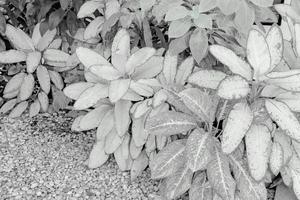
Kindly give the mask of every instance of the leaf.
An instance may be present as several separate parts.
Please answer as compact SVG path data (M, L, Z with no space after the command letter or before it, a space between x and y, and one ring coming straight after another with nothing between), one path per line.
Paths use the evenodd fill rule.
M105 138L105 151L107 154L111 154L115 152L120 146L122 144L123 138L124 137L120 137L117 132L115 128L113 127L110 132L109 132Z
M40 63L41 59L41 52L35 51L34 52L30 52L27 54L26 63L26 69L28 73L32 73L36 70Z
M275 0L250 0L251 2L258 6L263 7L269 7L273 5L274 1Z
M103 112L103 116L99 124L97 129L97 133L96 136L97 140L105 140L105 137L113 131L116 132L114 125L115 123L114 117L114 113L112 109L106 110L108 111ZM114 132L113 134L115 134Z
M147 119L145 127L146 127L146 132L147 130L150 134L159 135L173 135L186 132L190 130L195 127L196 127L196 123L194 118L191 116L186 114L173 111L168 111L170 112L165 112L161 114L158 116L152 117Z
M88 167L91 168L95 168L99 167L105 163L108 159L109 156L104 152L104 141L97 141L94 145L92 151L90 153L88 161Z
M217 93L221 98L228 99L238 99L246 97L250 91L250 88L248 83L245 79L238 75L232 75L234 76L229 76L222 80L218 87Z
M120 100L115 103L114 111L115 125L118 135L121 137L126 133L129 127L130 122L131 124L131 119L129 113L130 107L131 109L132 104L130 101Z
M163 66L163 57L159 56L153 56L149 59L143 64L136 68L132 75L130 76L135 80L152 78L159 74L162 70Z
M79 18L83 18L86 17L90 15L101 6L102 6L103 2L98 0L91 0L87 1L83 4L81 6L77 14L78 19Z
M102 79L109 80L114 80L119 79L122 75L121 73L112 66L110 65L94 65L89 68L89 69L91 72L97 76Z
M140 5L142 11L145 12L151 9L151 7L157 2L154 0L141 0L139 1Z
M193 58L197 61L198 65L206 55L207 54L208 46L208 39L206 31L203 29L196 29L190 36L189 45Z
M153 37L151 31L150 25L148 20L150 20L146 17L144 17L143 20L142 24L143 30L143 38L145 42L145 45L148 47L153 47L152 38Z
M88 48L80 47L79 46L76 50L76 54L78 57L80 61L85 67L87 69L94 65L104 65L108 66L111 65L105 58L96 52Z
M285 131L281 130L282 129L277 129L273 134L273 138L274 142L279 143L283 151L283 165L284 165L288 164L291 159L292 155L293 155L293 151L292 149L293 145L291 143L291 139L286 135Z
M21 102L16 106L14 108L10 113L9 116L9 118L15 118L21 116L23 112L27 109L28 105L28 102L27 101L23 101Z
M181 37L176 38L170 41L168 51L171 53L169 54L175 55L179 54L189 47L190 32L188 32ZM162 45L164 48L164 44L162 41ZM161 41L164 38L160 38ZM160 36L163 37L163 35Z
M60 8L52 12L51 13L49 16L48 22L49 26L49 29L52 30L56 28L60 23L64 17L65 11L62 9Z
M156 179L167 177L175 173L178 168L183 165L184 165L185 151L185 146L184 144L185 140L178 140L174 141L169 144L156 155L153 159L154 159L151 165L150 164L151 172L151 178Z
M21 51L26 52L34 51L35 48L34 47L33 42L29 36L19 28L16 28L9 24L6 25L6 30L5 34L8 39L13 45L16 49Z
M50 92L50 78L47 68L42 65L39 65L37 69L37 77L40 85L43 91L47 94Z
M121 171L130 170L133 161L131 157L130 158L129 149L129 144L130 138L128 134L127 134L123 141L123 142L119 148L114 152L114 156L117 163Z
M133 137L131 137L130 144L130 148L129 146L130 152L130 154L133 159L137 159L139 156L143 148L143 146L138 146L136 145L134 139L133 141Z
M213 191L209 183L206 179L206 174L204 173L199 173L194 179L192 183L191 187L189 191L189 199L192 200L211 200L213 197Z
M234 13L238 8L238 3L234 0L217 0L217 6L220 8L221 12L225 14L225 15L229 15Z
M30 118L34 117L35 116L40 112L41 106L38 99L36 99L30 106L29 110L29 114Z
M139 82L133 81L131 81L130 84L130 89L135 92L139 95L143 96L148 97L152 96L154 94L154 90L149 86L145 84Z
M191 74L194 67L194 62L193 57L190 56L183 61L178 68L177 73L175 78L175 82L178 84L183 85L185 84L189 75Z
M169 198L173 199L185 193L191 187L191 183L193 175L192 171L189 169L187 165L183 165L179 167L172 176L166 178L166 193L165 195Z
M62 9L65 10L70 6L71 6L72 2L72 0L60 0L60 4Z
M42 91L38 94L38 99L40 103L41 107L41 111L46 112L47 112L49 105L49 99L47 95Z
M23 82L23 80L26 75L25 73L21 72L12 77L8 82L5 87L3 93L3 97L7 99L13 98L17 96L19 92L19 90Z
M188 82L192 84L196 85L200 87L208 88L213 89L217 89L220 83L226 76L226 74L220 71L212 70L201 70L199 71L194 73L188 78Z
M300 175L299 171L293 170L291 170L291 172L293 183L293 190L298 200L300 197L300 182L299 175Z
M225 154L229 154L233 152L238 146L239 145L246 134L252 123L254 115L249 106L246 102L240 102L236 104L235 104L231 111L230 111L227 122L224 129L222 137L222 150Z
M209 163L207 167L207 173L208 179L214 191L224 200L230 200L234 199L234 195L236 186L236 184L231 174L229 167L229 160L227 156L226 156L215 146L213 149L213 157L211 161Z
M189 10L188 10L183 6L175 6L168 10L165 16L165 21L172 21L184 18L189 14Z
M148 114L144 114L144 115L138 118L133 118L132 121L132 137L134 141L134 142L138 147L143 146L146 142L149 134L150 133L145 130L145 122L148 116Z
M295 49L298 56L300 55L300 39L299 35L300 31L300 25L299 23L295 23L294 25L295 39Z
M286 90L295 92L299 92L300 90L300 74L293 74L295 75L287 76L288 77L271 78L266 80L267 83L270 84L274 85ZM272 74L275 73L274 71Z
M54 39L57 33L57 31L54 27L54 29L48 30L46 31L42 37L41 37L36 45L37 50L42 51L46 50Z
M130 84L130 79L117 79L119 80L114 80L110 82L109 89L109 98L112 103L114 103L121 99L125 94L129 88Z
M89 88L90 88L95 85L94 83L86 82L78 82L67 86L68 87L65 87L63 91L66 96L74 100L77 100L83 92Z
M140 49L130 56L125 66L125 69L126 73L131 74L134 72L135 68L136 68L147 62L155 53L156 52L154 48L150 47L145 47Z
M96 104L98 100L105 98L108 96L108 87L105 85L98 83L91 87L90 87L82 92L79 97L76 101L74 105L74 109L78 110L82 110L90 107Z
M297 198L292 190L283 184L281 184L276 187L276 191L275 195L274 200L297 200Z
M104 20L105 20L103 16L99 16L94 19L94 20L89 23L84 32L84 39L87 40L95 38L98 38L103 26Z
M252 29L249 33L247 43L247 58L249 62L254 70L254 77L255 79L259 79L259 77L263 75L269 71L271 67L271 58L267 42L263 34L258 31L259 30Z
M148 157L145 151L142 151L138 157L139 158L137 158L133 161L130 173L131 177L131 181L134 181L137 177L141 175L144 170L145 170L148 165L149 161Z
M243 77L248 80L252 80L252 71L250 65L239 57L231 50L225 47L218 45L211 45L209 48L210 53L215 57L222 63L225 65L235 74L241 75Z
M14 107L17 103L17 99L16 98L14 99L8 100L7 102L3 104L0 110L0 113L5 114L9 111L14 108Z
M274 175L277 176L284 163L284 160L283 149L279 143L278 142L274 142L272 145L271 153L270 155L270 159L269 164L270 162L270 168Z
M270 132L266 126L262 125L260 125L252 124L246 135L246 142L247 156L249 167L250 172L252 177L257 181L261 181L264 177L268 166L268 163L270 152L271 137Z
M168 36L171 38L177 38L182 36L187 33L192 26L192 23L190 19L188 18L184 18L182 19L176 20L171 22L168 31Z
M99 125L109 108L109 106L107 105L100 105L100 106L90 111L85 115L82 118L79 125L81 130L90 130L95 128Z
M27 74L24 78L22 83L20 87L19 96L20 101L24 101L28 99L32 94L34 89L35 81L34 83L34 78L32 74Z
M176 55L171 55L170 52L167 52L164 59L163 66L163 74L166 79L167 83L170 84L174 83L175 78L176 76L177 68L178 56Z
M49 70L48 71L50 78L50 79L59 90L62 90L64 87L64 82L61 75L58 72Z
M186 148L187 164L190 169L194 172L199 171L197 170L202 170L206 169L208 163L211 161L212 157L212 144L213 146L212 138L209 132L206 132L202 129L195 129L189 136L187 141Z
M26 55L23 51L15 50L11 49L13 50L4 51L0 52L0 63L5 63L10 64L15 63L22 62L26 60Z
M283 48L284 46L283 41L283 37L281 29L276 25L273 25L269 31L268 32L266 37L267 45L268 43L271 59L271 68L269 69L269 73L270 72L279 64L282 59L283 55ZM274 0L270 0L272 1Z
M207 93L203 92L199 89L195 88L187 88L179 93L179 95L186 106L197 116L202 120L206 122L210 122L214 121L216 109L216 105L217 105L219 99L212 96Z
M264 182L256 182L251 176L249 172L246 164L243 160L239 161L235 156L231 155L229 155L231 165L233 166L233 171L236 182L237 189L239 190L239 195L241 199L246 200L263 200L267 199L267 191L265 187Z
M299 122L296 117L291 111L287 105L286 104L279 101L268 99L265 100L265 105L268 112L270 116L278 125L282 130L284 130L287 135L299 142L300 142L300 133L299 135L300 126Z
M31 38L35 47L36 47L38 43L42 36L40 30L41 24L40 22L36 24L33 29L32 36Z
M120 5L118 1L116 0L112 0L110 1L106 1L105 4L105 18L108 19L114 14L118 13L120 10Z

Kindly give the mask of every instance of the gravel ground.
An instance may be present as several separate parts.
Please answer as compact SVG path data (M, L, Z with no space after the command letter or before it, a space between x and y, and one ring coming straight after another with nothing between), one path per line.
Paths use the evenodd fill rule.
M57 114L43 114L31 119L26 114L24 117L14 120L5 117L0 119L1 128L0 131L0 200L31 199L57 199L61 200L82 199L113 200L124 199L153 199L158 190L158 183L150 179L149 170L145 171L140 178L131 183L129 173L119 171L117 166L112 158L106 164L99 168L91 170L86 167L85 163L94 140L94 135L92 132L82 133L75 133L70 131L70 125L72 118L67 116L63 113Z

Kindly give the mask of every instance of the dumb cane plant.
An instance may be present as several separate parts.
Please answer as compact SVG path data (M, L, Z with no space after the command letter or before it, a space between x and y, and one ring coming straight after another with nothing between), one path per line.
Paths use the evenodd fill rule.
M37 114L41 111L45 112L48 110L49 102L48 93L49 95L51 89L58 91L64 89L64 84L62 76L58 72L63 71L68 66L70 55L59 49L62 43L61 38L55 38L57 33L57 29L47 30L42 36L40 30L40 22L34 28L31 38L24 32L20 29L7 24L5 34L15 49L4 51L0 53L0 62L12 64L13 63L25 62L24 68L22 69L9 80L3 91L3 98L7 99L6 103L1 107L0 112L4 114L11 111L9 115L11 118L20 116L27 108L29 105L29 113L31 117ZM35 87L37 82L40 87ZM38 81L35 81L36 77Z

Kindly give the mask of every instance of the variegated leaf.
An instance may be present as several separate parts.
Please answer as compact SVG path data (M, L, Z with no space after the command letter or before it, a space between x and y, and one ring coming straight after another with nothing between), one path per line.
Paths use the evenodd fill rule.
M246 97L250 91L250 88L248 83L245 79L238 75L232 75L234 76L229 76L222 80L219 85L218 88L217 93L221 98L228 99L238 99Z
M78 82L67 86L68 87L65 87L63 91L66 96L74 100L76 100L80 97L81 93L82 93L89 88L90 88L95 85L94 83L86 82Z
M208 88L213 89L217 89L217 88L222 80L226 77L226 74L220 71L212 70L201 70L199 71L194 73L188 78L188 82L192 84L196 85L200 87Z
M115 125L118 134L121 138L128 130L129 126L131 122L130 114L129 112L132 105L133 104L129 101L124 100L120 100L115 103L114 111Z

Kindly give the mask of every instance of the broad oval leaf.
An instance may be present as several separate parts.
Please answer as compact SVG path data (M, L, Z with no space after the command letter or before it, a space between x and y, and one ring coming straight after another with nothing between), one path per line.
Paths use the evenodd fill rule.
M132 121L132 137L136 146L141 147L146 143L149 134L150 133L145 130L145 123L148 116L148 114L144 114L144 115L138 118L133 118Z
M222 80L218 87L217 93L221 98L228 99L238 99L246 97L250 91L250 88L248 83L245 79L238 75L232 75L234 76L229 76Z
M146 132L147 130L150 134L159 135L173 135L186 132L192 129L197 126L195 119L190 115L178 112L173 111L169 111L167 112L162 113L158 116L155 116L147 119L145 127L146 127Z
M224 200L230 200L234 199L235 190L236 188L236 184L231 174L229 166L229 160L227 156L220 151L218 147L214 146L213 149L213 157L211 161L209 163L207 167L207 173L208 179L212 187L217 194Z
M19 95L19 99L22 101L26 100L32 95L34 88L35 83L34 78L32 74L27 74L24 78L22 83L20 87Z
M193 25L191 20L188 18L182 18L184 19L179 19L171 22L169 26L168 33L169 38L177 38L182 36L187 33L192 26Z
M181 5L177 6L176 6L169 9L165 16L165 21L172 21L184 18L185 17L189 14L190 11L183 6L179 6Z
M100 105L100 106L90 111L85 115L82 118L79 125L81 130L90 130L95 128L98 127L99 124L110 107L107 105Z
M95 65L104 65L108 66L111 65L105 58L98 53L88 48L80 47L79 46L76 50L76 54L78 57L80 61L86 68L87 69L92 66Z
M127 60L130 55L130 36L126 29L120 29L115 36L113 41L111 49L112 55L112 62L115 67L122 73L126 72L125 71L125 69L124 65L127 61Z
M162 71L165 78L168 84L170 84L174 83L175 78L177 70L178 56L176 55L170 55L172 54L168 51L165 56L164 58L163 67L163 71Z
M284 48L283 40L283 36L281 30L277 25L273 25L269 31L268 32L266 38L267 43L269 48L271 60L271 66L269 70L268 71L270 72L279 64L282 59L283 53L283 46ZM272 1L274 0L270 0Z
M278 78L271 78L266 80L267 83L270 84L274 85L286 90L295 92L299 92L300 90L300 74L298 73L290 76Z
M184 85L186 83L187 79L192 72L192 71L194 67L194 62L193 57L190 56L183 61L178 68L175 79L175 81L177 84Z
M131 81L130 85L130 89L135 92L139 95L143 96L148 97L152 96L154 94L154 90L149 86L145 84L141 83L137 81Z
M22 83L23 83L23 80L26 75L24 72L20 72L11 78L6 85L3 92L3 97L6 98L12 98L17 96Z
M44 34L39 40L36 46L37 50L42 51L44 51L51 43L54 39L56 35L57 31L55 27L54 29L50 30L47 30Z
M199 64L206 55L207 54L208 46L208 38L205 29L198 29L194 30L190 37L189 42L189 46L193 57L196 61Z
M220 71L212 70L201 70L199 71L194 73L188 78L188 82L192 84L196 85L200 87L208 88L213 89L217 89L217 88L222 80L226 77L226 74Z
M89 68L89 69L91 72L100 78L106 80L114 80L119 79L122 75L121 73L112 66L110 65L94 65Z
M263 7L269 7L273 5L274 1L275 0L250 0L251 2L258 6Z
M162 150L153 158L153 163L152 161L150 166L151 170L151 177L154 179L158 179L167 177L173 174L180 166L184 165L185 161L185 146L184 144L185 140L177 140L169 144Z
M96 104L98 100L105 98L108 96L108 87L99 83L85 90L81 93L79 97L76 101L74 105L74 109L78 110L82 110L90 107Z
M61 75L58 72L54 71L48 70L49 75L51 80L58 89L61 90L64 88L64 82Z
M132 75L130 76L135 80L152 78L156 76L162 71L163 67L163 57L159 56L153 56L149 59L143 64L136 68Z
M114 156L117 163L121 171L130 170L133 161L130 155L129 150L129 146L130 138L128 134L126 134L121 145L119 147L114 153Z
M114 110L115 126L118 134L121 138L128 130L129 126L131 122L130 114L129 112L132 105L133 104L129 101L124 100L120 100L116 102L114 108Z
M50 77L48 71L46 67L42 65L39 65L37 69L37 77L40 85L43 91L47 94L50 92L50 88L51 84L50 81Z
M253 29L249 32L247 43L247 58L254 70L254 79L259 79L259 77L263 75L270 70L271 64L271 58L268 45L266 40L263 34L257 30Z
M295 35L295 49L298 56L299 58L300 52L300 36L299 38L300 30L300 25L299 23L295 23L294 27Z
M30 52L27 54L26 63L27 66L26 67L28 73L32 73L36 70L40 63L41 59L41 52L35 51L34 52Z
M32 117L36 116L40 111L41 107L40 103L38 99L37 99L30 105L29 110L29 116Z
M147 155L145 151L141 152L139 156L133 161L130 173L131 177L131 181L134 181L138 176L142 174L142 173L146 168L148 166L149 160Z
M222 139L222 149L224 153L229 154L233 152L238 146L241 142L248 130L252 123L253 119L253 114L249 106L246 102L243 101L236 104L234 106L230 112L228 118L226 125L223 132Z
M14 99L8 100L7 102L3 104L0 110L0 113L5 114L9 111L14 108L14 107L17 103L17 99L16 98Z
M277 176L280 171L282 166L283 166L284 162L283 148L281 146L278 142L274 142L272 145L270 157L270 162L269 160L270 166L270 168L274 175Z
M38 95L38 99L41 106L41 111L46 112L47 112L49 105L49 99L47 95L48 94L45 94L42 90Z
M81 93L82 93L89 88L90 88L95 85L94 83L86 82L78 82L67 86L68 87L65 87L63 91L66 96L74 100L76 100L80 97Z
M15 50L11 49L13 50L4 51L0 52L0 63L8 63L8 64L21 62L25 61L27 56L26 55L23 51Z
M95 168L99 167L105 163L108 159L109 156L104 152L104 141L97 141L94 145L91 152L90 153L88 161L88 167L91 168Z
M262 125L260 125L252 124L246 135L246 142L247 156L249 168L251 174L253 178L257 181L261 181L264 177L265 176L268 165L268 163L270 152L271 137L270 132L266 126Z
M207 164L211 161L212 157L212 150L213 144L211 134L208 132L206 132L202 129L195 129L189 136L187 141L186 148L187 164L190 169L194 172L198 171L199 170L204 170L207 166Z
M117 132L115 128L116 127L113 127L110 132L109 132L105 138L105 151L107 154L111 154L115 152L120 146L122 144L123 138L124 137L120 137Z
M23 112L27 109L28 105L28 102L27 101L23 101L21 102L17 105L12 110L9 115L10 118L15 118L21 116Z
M11 42L16 49L26 52L34 51L34 46L33 42L29 36L24 32L20 29L13 26L9 24L6 25L6 30L5 34L10 42Z
M88 1L87 1L83 4L81 6L77 14L78 19L79 18L83 18L86 17L90 15L101 6L103 5L104 6L102 1L96 0L90 0Z
M299 142L300 142L300 134L299 129L300 131L300 125L298 120L287 105L286 104L279 101L268 99L265 102L265 104L266 108L270 116L278 125L281 129L285 131L287 135Z
M189 191L189 199L192 200L211 200L213 197L213 191L209 183L206 179L206 174L204 173L201 173L197 174L192 183L191 187Z
M44 59L46 64L53 66L60 67L60 68L68 66L67 65L67 63L71 56L67 53L63 51L56 49L48 49L44 51L43 56Z
M209 48L210 53L214 56L222 63L228 67L233 73L240 75L246 79L248 80L252 80L252 71L250 65L241 58L236 55L233 51L225 47L218 45L211 45Z
M130 154L133 159L137 159L142 151L143 147L144 146L138 146L136 145L134 140L132 139L134 138L131 138L130 145Z
M109 98L112 103L114 103L121 99L126 93L128 91L130 84L130 79L117 79L119 80L114 80L110 82L109 89Z
M105 140L105 137L114 129L115 129L114 124L115 126L114 114L113 109L108 109L107 111L103 112L103 116L101 120L97 129L97 134L96 136L97 140ZM117 130L113 130L115 131Z
M85 40L86 40L99 37L99 34L102 28L102 26L104 22L104 20L105 20L103 16L99 16L94 19L94 20L89 23L84 32L84 36L83 36Z

